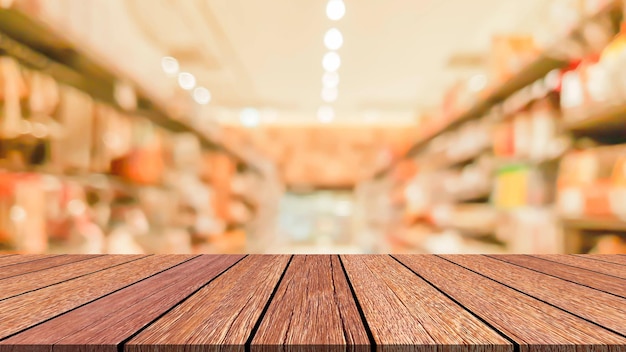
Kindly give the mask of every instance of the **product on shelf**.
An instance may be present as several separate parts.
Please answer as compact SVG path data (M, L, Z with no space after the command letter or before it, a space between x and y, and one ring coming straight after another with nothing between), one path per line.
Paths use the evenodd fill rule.
M568 141L559 135L560 114L549 96L533 102L530 106L505 117L498 125L494 131L493 138L493 149L494 155L500 158L516 161L543 161L558 157L568 148Z
M552 209L545 207L527 207L517 209L501 214L496 231L496 237L501 241L506 243L510 253L531 254L547 254L562 253L564 249L564 233L558 216Z
M598 217L602 218L611 217L626 219L624 195L624 179L626 172L624 168L624 157L626 153L626 146L621 145L572 152L564 157L559 171L558 188L558 204L560 212L565 216L571 218Z
M516 74L526 65L536 58L539 52L532 36L522 35L497 35L493 37L489 64L491 69L490 80L497 83L503 82L509 79Z

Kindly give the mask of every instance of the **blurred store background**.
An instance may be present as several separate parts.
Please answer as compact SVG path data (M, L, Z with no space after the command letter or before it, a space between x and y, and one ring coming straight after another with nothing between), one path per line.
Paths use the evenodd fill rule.
M626 47L625 2L605 0L389 0L105 0L0 0L0 253L626 253Z

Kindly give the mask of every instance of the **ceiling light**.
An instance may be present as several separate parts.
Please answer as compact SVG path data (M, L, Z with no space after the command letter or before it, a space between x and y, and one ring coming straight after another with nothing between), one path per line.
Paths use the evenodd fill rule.
M341 59L339 55L335 52L329 52L324 55L322 63L324 69L329 72L333 72L338 70L341 65Z
M196 83L195 77L191 74L186 72L183 72L178 75L178 82L181 88L186 89L184 90L189 90L193 89Z
M319 121L323 123L328 123L332 121L334 119L335 115L333 108L329 106L322 106L318 109L317 116Z
M199 104L204 105L208 104L211 100L211 95L210 91L206 88L202 87L198 87L194 89L193 96L194 100Z
M177 74L179 69L179 64L177 60L175 58L167 56L168 57L163 57L161 60L161 64L163 71L167 74L172 76Z
M326 33L324 37L324 43L327 49L332 50L337 50L342 47L343 43L343 37L341 32L336 28L330 28Z
M326 13L328 18L335 21L340 20L345 14L345 5L343 1L341 0L329 0L326 7Z
M241 111L240 116L240 120L243 125L247 127L257 127L260 121L260 118L258 110L253 108L246 108Z
M337 87L339 83L339 76L337 72L325 72L322 78L322 83L324 87L332 88L333 87Z
M338 91L336 87L327 87L323 88L321 93L321 97L324 102L331 103L337 100L338 96Z
M485 88L487 83L487 79L485 75L483 75L479 74L472 77L469 81L469 87L472 92L478 92Z

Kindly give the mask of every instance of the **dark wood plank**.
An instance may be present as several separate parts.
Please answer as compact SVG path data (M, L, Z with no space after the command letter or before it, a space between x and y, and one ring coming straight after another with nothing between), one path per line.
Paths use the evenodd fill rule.
M500 283L521 291L529 295L621 334L626 336L626 299L567 281L489 257L472 255L448 255L443 257L464 267L477 272Z
M54 345L54 352L87 351L106 351L117 352L118 345L213 279L241 259L243 255L204 255L186 262L62 315L0 342L0 352L28 352L51 351Z
M579 255L576 255L585 258L589 258L616 264L626 265L626 256L620 255L611 255L591 254L583 254Z
M100 255L61 255L57 256L13 265L0 269L0 280L15 276L21 275L42 270L60 266L71 263L96 258Z
M16 297L0 301L0 340L37 324L52 318L151 276L179 264L192 258L192 256L184 255L162 255L143 258L107 269L73 279L62 283L26 293Z
M456 347L460 349L473 344L472 351L513 351L513 344L501 336L467 311L389 256L376 255L340 256L377 345L389 349L409 351L419 347L434 351L435 349L452 350Z
M3 267L16 264L22 263L39 260L53 258L59 255L52 255L30 254L24 255L12 255L4 256L0 258L0 267Z
M125 351L191 351L195 347L197 351L223 348L229 351L233 350L244 351L244 346L286 267L289 261L290 256L251 255L245 258L236 265L151 325L125 344Z
M626 339L605 329L515 290L439 257L412 255L393 255L423 278L427 280L496 329L502 332L520 346L520 351L551 351L568 352L593 350L623 351L626 346Z
M343 351L347 349L366 351L370 350L368 337L339 260L338 256L314 255L294 257L252 341L251 350L273 350L272 346L288 345L295 346L307 346L326 350Z
M0 281L0 301L29 292L60 283L112 267L143 258L143 255L107 255L109 256L98 257L85 261L68 264L61 267L55 267L5 279Z
M527 255L498 255L490 257L514 264L576 283L626 298L626 280L580 268L574 267L559 263L545 260Z
M622 265L600 261L582 256L566 255L554 255L549 254L545 255L534 255L534 257L540 258L564 264L597 272L616 277L626 279L626 269Z

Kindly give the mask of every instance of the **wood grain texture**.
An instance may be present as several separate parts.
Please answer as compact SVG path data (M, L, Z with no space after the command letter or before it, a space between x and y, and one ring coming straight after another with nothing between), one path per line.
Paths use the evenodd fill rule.
M584 257L585 256L561 255L551 255L533 255L535 257L560 263L576 267L585 269L604 274L621 278L626 280L626 270L623 265L615 264Z
M0 340L34 325L55 317L68 311L90 302L188 260L193 257L186 255L162 255L143 258L57 284L1 301L0 302Z
M626 280L576 267L574 267L559 263L545 260L527 255L498 255L492 257L496 259L511 263L566 280L626 298Z
M512 264L500 261L490 257L471 255L455 255L442 257L475 271L500 283L521 291L529 295L612 330L626 336L626 299L554 277Z
M0 269L0 280L11 277L60 266L71 263L95 258L99 255L61 255L42 259L8 266Z
M53 347L55 352L86 351L106 351L117 352L118 345L213 279L241 259L242 255L204 255L186 262L62 315L0 342L0 352L28 352L51 351Z
M213 350L244 351L244 346L285 269L291 256L252 255L245 258L233 267L152 324L124 345L125 351L209 351Z
M307 255L294 257L252 341L251 351L276 351L281 349L283 344L293 347L289 350L318 349L329 351L343 351L347 350L370 351L370 345L368 336L349 287L338 257L325 255Z
M591 254L580 254L576 256L579 256L585 258L589 258L602 261L613 263L617 264L626 265L626 256L624 255L613 255Z
M393 255L416 273L433 284L489 324L506 335L520 346L520 351L557 351L561 352L572 351L623 351L626 346L626 339L605 329L515 290L439 257L423 255Z
M0 281L0 301L32 291L60 283L112 267L136 260L146 256L138 255L112 255L108 256L98 257L86 261L82 261L64 265L65 266L51 268L8 278Z
M389 256L373 255L341 256L349 278L375 340L376 345L384 350L408 351L420 347L426 350L466 350L472 344L472 351L513 351L513 344L508 341L467 311Z
M0 267L3 267L16 264L44 259L51 258L58 256L59 255L48 255L30 254L25 255L9 255L0 257Z

